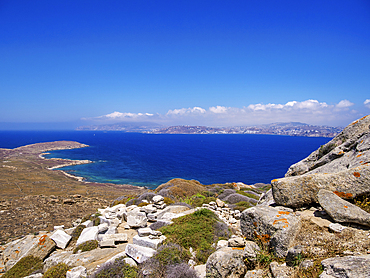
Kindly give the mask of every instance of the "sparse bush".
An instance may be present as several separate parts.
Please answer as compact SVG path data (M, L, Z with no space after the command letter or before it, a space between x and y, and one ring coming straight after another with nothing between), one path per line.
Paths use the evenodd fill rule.
M250 203L246 201L242 201L240 202L239 202L235 204L236 206L235 205L234 210L238 210L242 212L243 211L246 209L251 207Z
M333 143L328 143L324 145L321 145L318 152L318 159L319 159L327 154L332 150L335 148L335 144Z
M54 266L49 269L44 273L43 278L65 278L66 276L67 271L70 269L69 266L63 263L60 263Z
M171 199L172 198L167 197L164 197L164 202L166 205L170 205L175 203L176 202Z
M99 213L94 213L96 214L88 215L84 217L83 218L81 222L84 222L90 220L92 221L94 226L98 226L100 224L100 220L99 216L101 216L101 214Z
M167 242L172 242L178 244L187 249L191 247L199 253L201 254L205 254L207 250L212 250L212 243L218 239L216 235L215 227L217 222L217 218L215 214L211 211L207 209L200 209L192 214L186 215L173 220L174 224L167 226L161 228L160 230L167 238ZM199 255L198 260L202 263L206 263L207 255L203 256Z
M90 251L96 249L98 246L98 241L96 240L89 240L91 241L87 241L77 246L73 251L74 255L75 254L80 250L83 252Z
M15 278L24 277L29 275L34 272L43 268L43 261L40 259L33 256L26 256L21 259L9 270L1 277L6 278Z
M93 278L112 278L121 277L130 278L134 278L138 277L138 269L129 265L123 261L124 257L119 257L121 258L117 258L114 262L106 264L102 267L95 273L90 277Z
M181 276L188 274L188 269L180 265L185 264L190 258L190 253L178 244L168 243L158 248L157 253L153 257L146 261L141 265L141 272L145 271L151 273L149 276L151 278L167 278L170 272L176 271L177 276L169 276L172 277L189 277L187 276Z
M363 195L365 196L361 196L354 198L354 201L355 205L359 207L365 211L369 213L370 213L370 196Z
M191 268L190 267L187 263L180 263L182 264L171 265L167 267L167 272L166 278L197 278L198 276L195 270Z
M73 232L71 236L72 236L71 241L77 241L77 240L81 234L83 229L87 228L86 227L85 225L78 225Z

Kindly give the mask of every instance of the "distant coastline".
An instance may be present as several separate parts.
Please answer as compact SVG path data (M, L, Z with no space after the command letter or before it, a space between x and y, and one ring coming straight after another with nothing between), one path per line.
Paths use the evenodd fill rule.
M276 135L292 136L315 137L324 137L331 138L336 136L342 131L343 127L320 126L307 124L298 122L276 123L263 125L249 126L223 127L195 126L185 125L171 126L165 127L153 124L143 123L131 123L124 122L108 125L81 126L76 129L82 131L111 131L134 132L152 134L253 134Z

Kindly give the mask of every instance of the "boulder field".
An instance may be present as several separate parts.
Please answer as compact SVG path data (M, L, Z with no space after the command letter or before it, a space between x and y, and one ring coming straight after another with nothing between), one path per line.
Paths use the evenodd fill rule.
M184 203L170 204L169 200L177 192L185 195L187 191L170 182L163 185L155 192L147 192L128 202L100 209L86 221L76 220L73 228L65 229L61 226L55 226L53 232L41 232L18 239L0 247L0 272L4 273L12 269L23 258L31 254L42 260L43 269L26 277L40 277L54 266L63 263L69 267L65 277L95 277L99 271L112 265L117 259L137 269L139 277L197 277L201 278L294 277L310 277L333 278L352 277L361 278L370 277L370 117L366 116L352 123L337 136L304 159L290 167L284 178L272 180L271 189L262 195L257 202L251 200L256 191L250 185L247 194L240 194L240 187L213 191L216 200L192 207ZM227 227L223 237L215 237L206 259L202 264L198 251L188 247L186 261L179 261L169 267L170 272L159 271L154 259L168 243L169 236L159 228L177 224L177 219L184 219L188 216L202 213L206 209L215 214L220 227ZM205 188L196 182L187 182L192 191L197 194ZM233 204L233 200L254 205L241 211Z

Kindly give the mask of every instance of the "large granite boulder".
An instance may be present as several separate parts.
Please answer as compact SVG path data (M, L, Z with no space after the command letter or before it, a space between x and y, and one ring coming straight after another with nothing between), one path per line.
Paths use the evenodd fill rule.
M324 268L323 272L320 276L320 278L350 278L366 278L370 277L370 255L365 255L361 256L357 256L335 257L323 260L321 263Z
M279 205L294 207L301 207L318 201L317 198L317 194L320 189L324 189L329 190L344 198L350 199L365 194L370 194L370 164L333 173L306 174L301 176L276 179L271 182L273 195L275 202Z
M363 210L357 206L342 199L334 193L330 191L321 189L318 194L318 201L322 208L329 214L331 218L337 222L346 222L355 223L367 226L370 226L370 214Z
M206 265L206 278L238 278L243 277L247 270L247 268L244 263L244 257L243 259L244 251L241 249L234 249L230 247L226 247L218 250L212 254L208 259Z
M258 239L267 244L273 251L276 256L281 257L285 257L295 238L300 229L301 225L300 217L295 214L292 210L284 207L257 206L247 209L242 212L240 225L243 234L247 240L254 240Z
M341 197L349 199L362 195L370 194L370 124L370 117L366 116L352 123L348 126L338 135L329 142L312 153L306 158L290 167L284 178L274 180L271 182L273 195L275 202L279 205L294 207L301 207L317 201L317 194L320 189L326 189L337 193Z
M56 230L50 237L56 244L58 248L65 249L68 244L70 241L72 237L65 232L61 230Z
M98 235L99 231L99 230L98 226L94 226L92 227L91 227L83 229L76 243L76 247L77 246L85 242L93 240L97 240Z

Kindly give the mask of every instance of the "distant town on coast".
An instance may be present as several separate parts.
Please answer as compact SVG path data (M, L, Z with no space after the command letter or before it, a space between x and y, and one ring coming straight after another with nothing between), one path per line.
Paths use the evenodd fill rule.
M277 135L294 136L317 137L334 137L342 131L343 127L319 126L296 122L274 123L265 125L245 126L223 127L193 126L188 125L164 126L149 122L122 122L118 123L105 125L99 125L81 126L76 129L79 130L113 131L136 132L152 134L264 134Z

